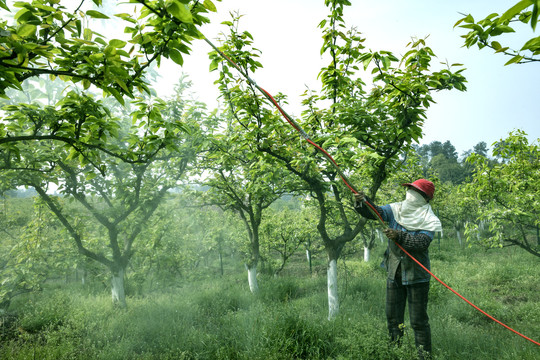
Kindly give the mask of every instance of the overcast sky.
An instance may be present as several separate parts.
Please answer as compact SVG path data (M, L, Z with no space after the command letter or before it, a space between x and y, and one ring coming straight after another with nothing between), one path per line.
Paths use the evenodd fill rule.
M465 64L468 92L448 91L435 94L436 103L429 110L421 144L450 140L460 154L481 141L486 141L489 146L516 129L523 129L532 141L540 137L540 122L538 118L540 63L503 66L508 59L488 49L463 48L460 36L466 33L465 29L452 28L462 16L458 13L472 14L477 19L482 19L493 12L502 13L514 4L517 0L460 0L446 1L424 0L388 0L384 1L352 0L353 6L345 8L347 27L355 26L366 38L365 47L375 50L389 50L398 55L405 53L405 46L412 37L423 38L429 35L427 42L441 61ZM285 110L294 115L300 115L301 95L307 87L317 90L321 87L317 75L321 67L327 65L327 60L320 57L321 32L316 25L328 15L323 0L224 0L220 2L214 1L219 11L209 16L212 22L201 30L215 44L220 32L227 28L219 23L230 19L229 11L238 11L244 15L240 23L241 29L249 31L254 37L254 46L262 51L261 61L264 67L254 75L254 80L272 94L282 92L288 96L290 104ZM160 70L164 77L156 88L165 91L172 89L171 80L183 71L189 75L199 99L212 107L216 106L217 88L212 84L218 74L208 72L209 63L207 54L211 49L204 41L197 41L193 47L193 53L185 59L184 67L163 65ZM526 39L536 36L529 27L522 26L518 34L513 34L508 40L521 45Z

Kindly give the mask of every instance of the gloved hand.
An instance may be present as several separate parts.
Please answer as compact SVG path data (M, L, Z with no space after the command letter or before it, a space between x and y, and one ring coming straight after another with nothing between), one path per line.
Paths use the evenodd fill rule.
M361 191L359 192L354 194L354 206L357 207L363 202L365 198L365 194Z
M383 230L383 232L386 236L387 238L391 240L399 243L399 240L401 231L389 228L387 228Z

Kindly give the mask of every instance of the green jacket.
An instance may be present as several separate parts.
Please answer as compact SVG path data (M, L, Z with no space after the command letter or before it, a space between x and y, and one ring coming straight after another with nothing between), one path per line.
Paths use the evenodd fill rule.
M428 248L434 236L434 232L421 230L417 231L409 231L396 222L392 211L390 205L379 206L373 205L390 228L401 231L400 235L397 241L407 252L421 263L425 267L430 270L430 261ZM431 276L399 248L393 241L389 241L387 250L385 253L384 265L388 272L388 279L395 280L396 275L400 275L403 286L418 283L428 282ZM361 204L355 208L362 216L373 219L374 218L365 205Z

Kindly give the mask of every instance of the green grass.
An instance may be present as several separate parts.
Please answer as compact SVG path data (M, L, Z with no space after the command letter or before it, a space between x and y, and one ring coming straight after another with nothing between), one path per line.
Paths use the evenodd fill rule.
M310 277L305 269L286 272L288 277L276 278L260 276L259 281L260 291L256 296L249 293L246 274L242 272L232 273L223 278L193 277L189 281L178 279L177 286L161 291L153 290L128 299L128 309L121 310L113 307L108 292L87 289L77 284L50 286L41 293L20 297L9 310L17 316L16 323L2 329L0 359L268 359L415 359L414 335L406 322L404 343L398 349L387 342L384 310L385 272L378 265L382 248L377 248L370 264L354 258L339 262L340 315L333 321L327 321L326 279L323 274ZM443 241L440 250L437 245L432 246L432 270L442 279L476 304L503 322L537 341L540 328L540 282L537 259L523 252L507 249L485 252L481 250L464 248ZM487 319L441 285L432 281L429 310L433 335L434 359L540 359L540 348ZM290 268L298 269L300 264L291 264Z

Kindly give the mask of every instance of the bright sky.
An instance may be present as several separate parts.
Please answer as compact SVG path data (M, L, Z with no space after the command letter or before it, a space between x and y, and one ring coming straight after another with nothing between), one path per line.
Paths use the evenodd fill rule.
M539 99L540 63L504 66L508 58L487 49L480 51L476 48L466 49L460 36L466 33L465 29L452 28L462 16L458 13L472 14L477 19L482 19L493 12L501 13L515 4L517 0L461 0L445 1L423 0L389 1L351 0L354 5L344 10L348 27L355 26L366 38L366 47L375 50L391 50L397 55L405 53L405 46L412 37L422 38L429 35L427 42L441 61L465 64L468 92L453 91L434 94L436 102L429 110L421 144L449 140L460 154L483 140L490 146L515 129L523 129L533 141L540 137L540 122L538 118L537 103ZM253 76L254 80L272 94L282 92L288 96L290 105L285 108L292 115L300 115L301 95L307 87L317 90L321 87L316 74L328 62L320 57L321 33L316 25L328 15L323 0L223 0L215 3L219 13L209 15L212 23L201 30L213 43L226 26L219 23L230 19L229 12L238 10L245 15L240 23L241 29L249 31L254 37L254 46L263 52L260 60L264 67ZM212 108L216 107L217 89L213 82L218 74L208 72L209 62L207 54L211 49L205 42L199 41L193 45L193 53L186 57L183 69L163 64L160 70L164 77L157 89L162 90L172 89L168 79L176 80L182 71L188 74L198 98ZM527 39L536 36L529 27L522 26L518 34L508 38L520 45Z

